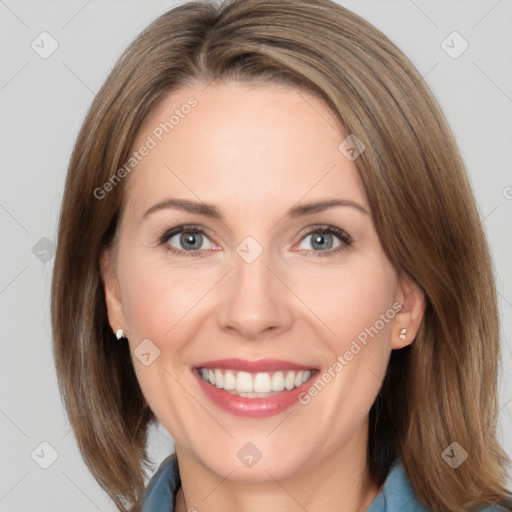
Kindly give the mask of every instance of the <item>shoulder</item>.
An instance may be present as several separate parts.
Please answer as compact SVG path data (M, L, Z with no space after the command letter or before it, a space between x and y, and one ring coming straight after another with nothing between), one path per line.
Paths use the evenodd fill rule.
M397 461L393 465L388 475L381 491L376 497L366 512L429 512L429 509L419 502L414 491L411 486L404 469L401 463ZM474 512L506 512L506 509L497 505L490 505L479 509Z
M400 462L395 462L388 475L381 491L376 497L366 512L430 512L427 508L418 501ZM142 512L173 512L174 504L174 497L181 484L176 455L174 454L164 459L148 484L142 500ZM498 505L490 505L479 509L474 512L506 512L510 510Z
M423 506L417 499L415 494L407 478L403 467L400 462L395 462L389 472L382 489L376 497L366 512L428 512L428 509Z
M172 512L174 505L174 497L181 484L176 455L173 454L164 459L157 470L151 478L146 488L142 501L142 512Z

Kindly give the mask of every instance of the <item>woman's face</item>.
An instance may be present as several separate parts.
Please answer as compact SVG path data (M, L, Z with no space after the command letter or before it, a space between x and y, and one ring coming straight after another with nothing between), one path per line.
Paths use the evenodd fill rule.
M298 470L341 457L346 462L366 452L368 412L381 386L391 350L408 344L414 335L418 320L411 312L411 286L398 279L381 246L370 215L370 208L349 147L339 148L346 136L325 104L310 94L285 86L224 83L183 88L166 97L144 123L133 149L138 152L136 165L126 178L125 207L119 229L117 253L102 261L111 328L123 328L129 344L137 377L147 402L180 449L213 472L241 479L282 478ZM407 342L399 338L399 331L408 327Z

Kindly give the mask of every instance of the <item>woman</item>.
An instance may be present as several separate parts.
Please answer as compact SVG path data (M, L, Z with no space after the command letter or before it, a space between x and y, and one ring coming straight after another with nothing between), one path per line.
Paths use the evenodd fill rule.
M81 452L93 475L121 510L309 510L415 511L512 510L506 485L506 456L496 440L499 325L489 253L462 161L442 113L414 67L384 35L353 13L327 0L233 1L221 5L190 3L168 11L147 28L122 56L97 96L82 127L70 163L62 208L52 294L52 318L59 383ZM174 439L177 454L167 457L145 490L145 470L150 469L145 443L149 427L158 419Z

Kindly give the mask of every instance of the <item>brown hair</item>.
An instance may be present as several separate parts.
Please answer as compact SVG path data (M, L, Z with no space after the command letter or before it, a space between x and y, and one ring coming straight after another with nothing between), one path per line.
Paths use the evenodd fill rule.
M99 266L100 254L112 245L120 216L125 179L112 188L106 200L96 199L94 191L108 181L126 161L143 120L165 94L194 81L207 83L226 79L285 83L311 92L326 101L347 134L355 134L367 147L356 163L371 205L372 217L386 255L397 270L411 276L426 294L426 310L419 334L409 347L393 352L383 386L370 412L369 470L376 484L382 484L394 460L400 458L418 498L434 511L459 511L506 499L506 456L496 440L497 406L497 371L500 338L495 289L489 252L463 164L452 135L438 105L413 65L389 39L362 18L329 0L233 0L219 5L191 2L168 11L151 24L125 51L96 97L83 124L70 161L59 224L58 246L52 285L52 322L56 365L61 393L82 454L94 477L122 510L139 510L146 473L151 468L146 449L147 429L156 419L142 395L133 368L128 346L116 343L108 319ZM440 455L454 440L469 452L469 458L454 471Z

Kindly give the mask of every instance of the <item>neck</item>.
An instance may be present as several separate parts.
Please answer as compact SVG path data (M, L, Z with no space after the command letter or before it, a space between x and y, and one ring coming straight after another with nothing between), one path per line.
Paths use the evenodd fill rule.
M185 512L189 510L199 510L203 512L211 512L221 510L240 510L244 512L278 511L283 512L302 510L313 512L332 510L339 512L365 512L379 491L376 485L371 481L366 461L367 429L362 430L366 430L364 436L359 435L348 444L340 447L337 453L330 453L314 465L306 461L297 471L278 480L270 476L263 481L232 480L212 472L182 447L176 444L182 486L176 498L175 512Z

